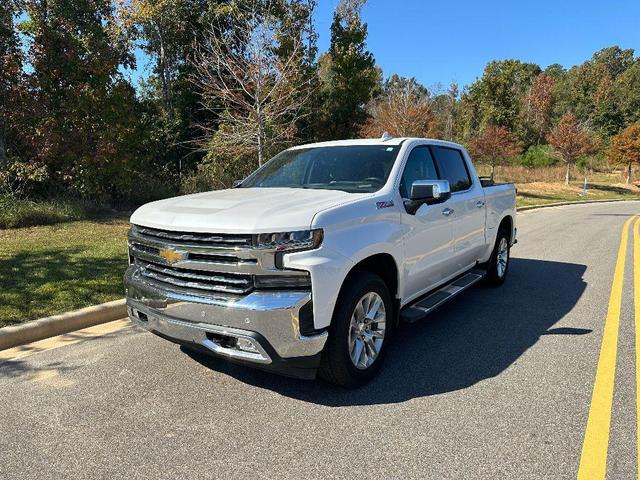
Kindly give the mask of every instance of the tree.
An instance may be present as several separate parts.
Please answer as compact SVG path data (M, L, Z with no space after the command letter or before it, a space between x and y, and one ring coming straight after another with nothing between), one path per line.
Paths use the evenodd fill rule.
M598 147L598 143L589 130L583 125L578 122L575 115L571 112L567 112L562 117L556 126L552 129L547 137L548 142L553 146L556 155L565 163L566 167L565 183L569 185L571 166L576 162L579 157L595 152Z
M556 63L548 66L543 72L546 75L552 77L557 80L563 77L566 73L566 69L561 65Z
M140 48L154 60L153 72L160 81L163 106L163 113L168 116L169 120L173 119L175 113L174 98L174 83L179 73L179 68L185 64L186 52L192 44L199 30L198 24L206 6L205 2L198 0L117 0L118 14L127 30L132 33L133 37L141 40Z
M618 45L610 47L604 48L594 53L591 60L587 63L604 66L609 74L614 78L626 71L634 62L634 49L621 49Z
M534 64L512 60L495 61L489 62L484 69L483 76L472 84L463 94L461 103L464 134L466 139L490 125L502 126L522 138L523 100L534 80L541 72L540 67Z
M615 82L615 88L616 100L620 107L626 125L640 121L640 59L636 59L633 65L618 77Z
M28 82L33 101L33 124L31 131L34 146L33 161L46 165L51 176L50 185L54 191L64 189L88 196L97 201L113 198L120 195L123 179L133 177L126 171L133 163L141 161L142 152L137 149L138 106L133 88L123 77L120 69L134 65L134 59L127 40L116 27L114 9L111 0L31 0L27 6L28 18L19 25L27 38Z
M491 179L493 180L496 166L502 164L507 160L514 157L519 154L522 150L514 136L504 127L488 126L470 140L469 145L469 149L472 155L477 162L491 166Z
M435 136L436 123L427 89L417 82L415 78L407 79L394 74L385 84L382 95L373 101L369 112L371 117L364 125L361 131L364 136L373 137L379 137L385 132L398 137L424 137Z
M304 108L312 94L306 77L299 74L300 56L303 50L303 37L301 32L296 36L281 36L283 26L282 17L275 15L269 3L265 9L257 2L250 2L224 19L233 27L227 28L219 22L212 23L206 30L203 42L199 47L193 63L196 73L193 80L201 92L205 108L220 112L220 129L215 125L201 125L205 134L204 147L240 157L256 154L259 166L279 146L293 140L297 132L296 124L306 112ZM288 47L281 50L278 38L287 38Z
M0 169L8 164L8 137L11 126L16 133L16 118L26 110L25 105L19 102L27 97L24 90L23 57L20 47L20 40L14 25L14 18L21 9L17 2L13 0L8 0L4 7L0 10L0 143Z
M458 84L452 80L447 91L447 105L445 109L446 115L446 122L444 130L444 134L446 139L453 141L454 137L455 125L456 108L459 92Z
M625 114L621 100L616 93L616 86L619 78L634 64L633 49L624 50L617 46L613 46L595 52L590 60L569 69L558 81L556 89L557 100L555 107L557 117L570 110L574 113L578 121L590 124L603 139L617 133L625 126Z
M329 50L320 60L321 93L323 97L323 109L319 126L318 137L328 139L356 137L368 117L366 106L373 97L380 84L380 71L376 68L373 55L366 49L367 25L361 21L361 10L366 0L341 0L336 9L331 27L331 38Z
M632 164L640 164L640 122L631 125L626 128L620 133L612 137L609 153L612 161L626 164L627 168L627 172L626 183L629 184L631 180Z
M525 99L527 117L536 135L536 144L540 144L546 136L549 131L551 123L551 116L553 109L553 93L556 82L555 78L549 75L543 73L536 77Z
M431 87L429 94L431 106L436 121L435 134L442 138L453 142L459 135L460 126L459 119L459 88L456 82L452 81L446 90L438 83Z
M313 14L317 5L317 0L276 0L275 15L281 19L282 27L277 34L278 47L276 51L277 55L285 61L293 54L297 65L293 70L298 77L296 84L305 85L305 91L314 92L306 101L299 119L296 124L297 136L302 141L311 141L314 137L313 129L315 112L321 109L321 96L317 94L320 90L317 63L317 34L313 20Z
M202 152L193 149L194 140L201 134L195 125L205 122L213 124L217 121L217 115L200 108L201 98L191 81L194 70L189 60L193 53L193 47L202 36L204 25L219 13L235 7L222 0L116 0L118 19L124 32L143 53L150 67L150 74L142 79L138 89L140 100L143 104L145 113L141 121L147 124L152 134L145 143L148 151L153 153L156 167L175 174L169 176L173 185L182 179L184 171L192 170L202 158Z

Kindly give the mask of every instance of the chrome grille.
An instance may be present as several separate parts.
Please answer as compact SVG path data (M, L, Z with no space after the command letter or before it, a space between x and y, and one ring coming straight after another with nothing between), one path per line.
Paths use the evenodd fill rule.
M192 291L201 295L216 293L235 294L239 295L246 294L253 290L254 284L252 275L218 273L194 270L163 265L136 259L135 264L140 267L139 274L148 282L166 288L168 285Z
M234 265L247 264L256 264L258 259L241 259L232 254L201 253L197 253L185 251L186 259L201 262L206 262L218 264ZM148 254L154 256L159 256L162 249L161 247L152 246L133 241L129 243L134 257L136 254Z
M135 228L138 235L151 239L168 241L180 243L207 244L205 246L220 247L251 247L253 244L253 235L244 234L221 234L199 233L191 233L175 231L169 231L137 226Z
M194 233L174 232L133 225L128 236L130 267L139 281L160 290L176 292L194 297L213 298L224 298L228 300L235 300L256 290L277 289L309 288L309 274L305 272L278 268L275 263L275 250L254 247L253 235Z
M142 252L154 255L159 255L160 250L159 248L146 245L138 243L132 243L131 246L137 250L141 252Z

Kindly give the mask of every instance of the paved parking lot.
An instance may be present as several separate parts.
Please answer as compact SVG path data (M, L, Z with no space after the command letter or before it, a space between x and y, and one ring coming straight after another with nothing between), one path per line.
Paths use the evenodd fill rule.
M51 343L48 350L0 360L0 390L4 407L0 410L0 478L300 478L575 478L582 467L582 473L596 471L605 459L608 478L638 478L634 302L634 255L633 224L628 224L628 247L618 268L620 308L616 319L608 312L623 227L628 218L640 212L639 202L554 207L519 215L519 244L514 248L510 276L504 286L497 289L474 287L421 323L402 327L389 351L384 368L374 382L358 391L347 391L319 382L293 380L231 365L222 360L188 356L179 347L126 324L106 328L101 334L64 345ZM607 389L615 373L611 410L607 413ZM588 424L593 439L580 460ZM608 350L601 350L606 322ZM610 421L610 437L601 446ZM595 378L599 386L592 405ZM617 335L611 354L613 329Z

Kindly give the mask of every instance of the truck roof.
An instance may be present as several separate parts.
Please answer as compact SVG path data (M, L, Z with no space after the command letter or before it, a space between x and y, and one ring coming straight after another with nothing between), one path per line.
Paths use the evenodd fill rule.
M393 137L386 139L379 138L373 139L358 139L340 140L319 142L300 145L291 148L296 149L315 147L347 146L352 145L399 145L405 141L412 141L417 140L431 143L435 145L449 146L459 148L463 148L461 145L453 142L430 138L408 137Z

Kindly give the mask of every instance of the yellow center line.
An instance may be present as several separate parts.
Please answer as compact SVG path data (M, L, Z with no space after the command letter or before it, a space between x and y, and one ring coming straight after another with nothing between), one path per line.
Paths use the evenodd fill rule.
M10 360L14 360L45 351L80 342L84 340L117 332L132 325L128 319L123 319L97 325L80 330L60 335L12 348L0 351L0 361Z
M636 407L637 433L637 463L640 478L640 221L635 223L634 228L634 298L635 340L636 381Z
M593 390L589 414L584 439L578 473L578 480L593 480L604 479L606 475L606 466L614 389L615 371L624 275L630 224L638 216L633 216L626 221L623 227L613 279L607 315L605 322L600 353Z

